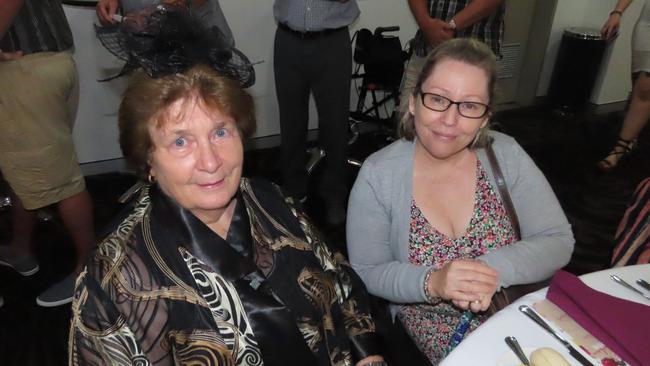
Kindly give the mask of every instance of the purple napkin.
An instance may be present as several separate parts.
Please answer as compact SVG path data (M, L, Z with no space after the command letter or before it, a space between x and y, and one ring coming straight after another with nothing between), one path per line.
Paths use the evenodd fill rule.
M558 271L552 280L547 293L547 299L554 303L591 334L631 365L650 365L650 307L615 297L592 289L575 276L565 271Z

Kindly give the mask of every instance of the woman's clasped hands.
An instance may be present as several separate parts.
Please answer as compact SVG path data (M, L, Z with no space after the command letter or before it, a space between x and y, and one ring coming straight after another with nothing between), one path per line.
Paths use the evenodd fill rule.
M427 284L428 291L431 295L436 296L445 300L450 300L456 306L464 310L470 309L473 313L487 310L490 304L493 294L497 291L499 282L499 273L484 262L479 260L469 259L463 259L450 262L445 265L440 269L432 273Z

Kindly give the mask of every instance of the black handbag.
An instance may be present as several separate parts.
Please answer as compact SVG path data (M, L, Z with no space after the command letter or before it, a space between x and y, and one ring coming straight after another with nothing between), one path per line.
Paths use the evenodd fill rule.
M533 292L548 286L550 282L550 278L539 282L519 285L513 285L507 288L503 288L494 294L491 300L490 306L486 312L487 314L491 315L502 309L526 294ZM521 235L519 221L513 204L502 172L491 144L490 143L485 150L498 189L503 203L510 219L517 240L521 239Z

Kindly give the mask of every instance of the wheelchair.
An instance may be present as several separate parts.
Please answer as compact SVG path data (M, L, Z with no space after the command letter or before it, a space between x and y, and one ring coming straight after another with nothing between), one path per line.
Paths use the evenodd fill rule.
M367 29L361 29L355 33L356 41L353 58L357 66L352 76L358 93L358 98L356 109L350 112L351 125L357 125L365 122L374 124L385 129L386 134L392 132L395 111L399 103L399 92L404 69L404 64L409 56L408 52L402 49L401 42L397 36L384 34L400 31L398 25L388 27L377 27L373 34ZM368 96L371 96L370 105L366 105ZM359 72L363 65L364 72ZM358 86L358 80L362 80Z

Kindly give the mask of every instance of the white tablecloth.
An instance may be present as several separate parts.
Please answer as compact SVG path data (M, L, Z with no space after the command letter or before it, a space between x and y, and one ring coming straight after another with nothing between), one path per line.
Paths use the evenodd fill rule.
M458 347L443 360L442 366L496 365L510 351L503 339L508 336L515 336L523 348L551 347L561 353L573 365L580 365L556 339L519 311L518 307L523 304L530 305L546 297L546 288L525 296L493 316L461 342ZM633 266L621 267L587 274L580 277L583 282L594 289L624 299L650 306L650 301L611 280L608 275L615 274L633 285L638 277L650 282L650 264ZM596 361L592 362L597 365Z

